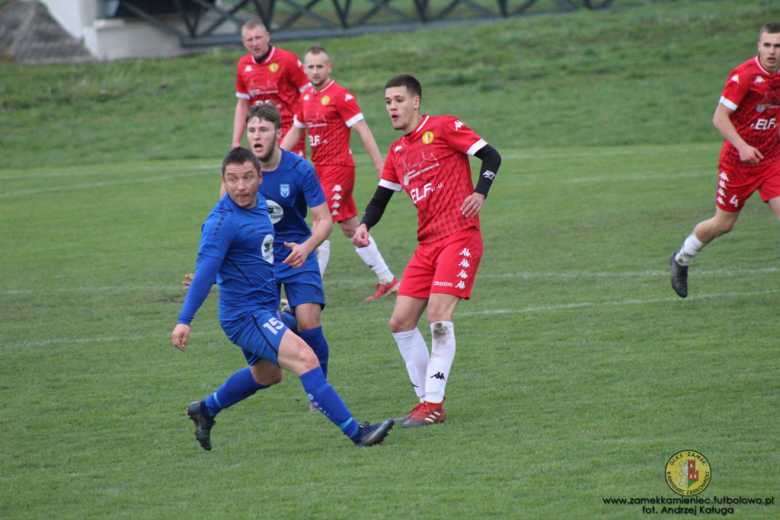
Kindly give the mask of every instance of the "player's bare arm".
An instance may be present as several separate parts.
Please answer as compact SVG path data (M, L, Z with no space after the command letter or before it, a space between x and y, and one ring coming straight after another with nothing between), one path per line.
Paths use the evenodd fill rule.
M301 244L293 243L284 243L285 246L291 249L291 252L283 263L291 266L295 268L301 267L312 251L313 251L328 238L333 229L333 221L326 202L323 204L310 208L313 216L317 221L317 225L312 232L311 237Z
M288 131L284 137L281 142L280 147L285 150L290 151L298 144L304 133L304 129L300 128L295 125L293 125Z
M364 119L352 125L351 129L358 133L367 152L374 164L377 174L378 179L381 178L381 174L384 166L384 162L372 133Z
M741 162L752 164L757 164L764 157L759 150L751 146L742 139L731 121L730 116L734 111L722 104L719 104L713 116L713 124L723 137L733 145L739 153Z
M248 112L250 104L249 99L239 98L236 106L234 124L232 144L232 148L239 147L246 128L246 116Z

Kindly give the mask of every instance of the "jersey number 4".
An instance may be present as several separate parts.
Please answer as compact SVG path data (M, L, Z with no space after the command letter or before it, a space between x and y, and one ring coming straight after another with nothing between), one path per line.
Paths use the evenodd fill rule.
M275 335L284 328L284 324L275 318L273 317L266 321L262 326L268 330Z

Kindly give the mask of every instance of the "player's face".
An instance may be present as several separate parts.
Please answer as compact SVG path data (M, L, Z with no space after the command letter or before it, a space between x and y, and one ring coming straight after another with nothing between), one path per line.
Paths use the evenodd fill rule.
M269 48L270 35L263 27L256 27L256 28L242 32L242 43L249 53L256 58L261 58L267 53Z
M277 142L281 137L281 129L276 130L274 124L268 121L257 118L252 118L247 125L247 138L251 149L261 162L265 162L269 160L277 147Z
M230 197L236 205L242 208L249 209L254 208L257 203L258 187L262 181L262 173L257 171L251 162L246 162L242 164L230 164L226 166L225 172L223 178L227 191Z
M329 75L332 71L332 65L326 53L314 54L309 53L305 56L304 63L304 70L307 77L314 88L316 90L325 85L329 80Z
M412 132L419 121L419 117L420 97L412 95L405 86L393 87L386 89L385 96L386 107L391 120L392 125L395 130L400 130L405 134Z
M773 34L764 32L761 36L758 45L759 58L761 63L764 68L773 73L777 71L780 64L780 33Z

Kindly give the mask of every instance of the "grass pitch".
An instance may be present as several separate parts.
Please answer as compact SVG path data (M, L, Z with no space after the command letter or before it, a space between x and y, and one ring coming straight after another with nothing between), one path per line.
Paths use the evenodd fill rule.
M259 516L278 518L345 518L353 516L436 518L634 518L642 506L604 505L602 497L673 497L662 476L669 455L692 448L709 457L714 477L704 496L773 496L779 476L776 435L778 395L775 323L778 303L776 221L758 200L750 200L735 232L708 247L691 269L690 298L681 301L669 286L667 258L697 221L712 213L717 145L504 150L504 165L482 215L486 252L471 301L460 304L455 320L459 350L448 387L447 423L432 428L394 431L383 446L357 450L322 415L309 413L299 382L289 374L284 382L222 413L213 432L214 451L200 450L184 412L187 402L205 397L244 361L219 330L213 294L195 319L189 350L182 354L170 344L170 335L183 298L179 277L193 267L201 223L216 199L218 161L136 163L80 169L4 171L2 181L2 249L2 375L1 514L2 518L228 518ZM402 415L415 401L387 323L394 301L362 302L375 280L344 239L333 235L332 261L325 279L329 303L322 320L332 348L331 380L360 421ZM400 272L413 251L415 226L411 202L398 195L374 233L390 267ZM775 518L773 506L736 506L738 518ZM374 187L363 178L357 200L367 201ZM360 156L358 169L369 170L369 162Z
M401 67L423 79L427 112L457 114L499 150L505 160L481 217L486 250L471 301L460 304L455 319L458 350L447 394L447 423L431 428L394 431L383 446L357 450L322 415L310 413L295 376L219 415L211 453L200 450L183 410L190 401L205 397L245 362L219 329L214 293L197 315L186 354L173 348L169 338L183 299L180 277L193 268L201 224L217 198L219 165L230 137L233 102L231 76L239 52L220 51L186 59L25 68L4 64L0 72L0 514L2 519L176 518L637 518L643 506L606 504L604 498L673 498L663 473L670 455L688 448L704 453L713 468L712 481L702 498L779 496L777 310L779 302L777 221L756 197L749 201L733 233L709 245L691 267L690 296L681 301L670 288L667 259L697 222L713 214L719 140L709 121L729 69L751 56L757 27L778 13L768 1L735 2L681 1L635 9L508 21L480 26L327 42L338 58L336 78L355 91L383 152L394 138L381 105L381 84ZM415 401L387 323L394 301L363 302L376 280L336 230L325 280L328 304L322 319L332 350L331 381L360 421L405 414ZM391 268L400 273L413 252L417 220L408 197L398 194L373 234ZM362 209L376 182L361 145L354 143L359 176L356 199ZM777 506L736 505L732 518L778 518ZM283 46L301 52L312 42L292 42Z

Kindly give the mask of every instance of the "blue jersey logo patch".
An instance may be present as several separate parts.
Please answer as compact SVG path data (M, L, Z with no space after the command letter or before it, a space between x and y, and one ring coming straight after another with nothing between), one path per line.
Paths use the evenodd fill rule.
M290 193L290 185L288 184L280 184L280 193L282 197L288 197Z

